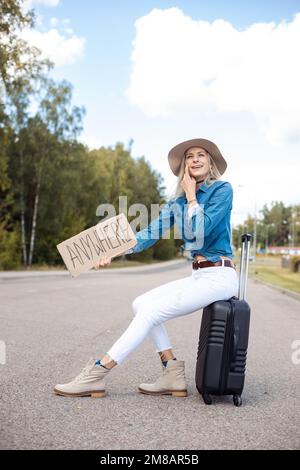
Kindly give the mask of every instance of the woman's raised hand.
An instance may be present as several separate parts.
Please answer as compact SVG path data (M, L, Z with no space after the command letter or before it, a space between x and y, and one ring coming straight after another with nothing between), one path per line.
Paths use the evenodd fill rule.
M109 265L110 263L111 265L111 258L110 258L106 256L102 257L99 261L98 260L94 267L97 270L101 269L99 268L101 267L105 267Z
M185 170L181 183L181 187L185 192L188 199L194 197L195 197L196 185L196 181L194 177L190 176L189 171L187 164L185 166Z

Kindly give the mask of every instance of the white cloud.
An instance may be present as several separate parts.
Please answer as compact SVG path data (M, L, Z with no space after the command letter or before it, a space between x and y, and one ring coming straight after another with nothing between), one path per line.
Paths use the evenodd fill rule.
M31 44L39 48L42 52L42 56L48 58L55 63L56 66L70 65L83 56L85 43L85 38L76 36L74 34L70 37L66 37L56 29L51 29L45 33L34 29L22 31L22 37Z
M30 9L38 5L40 5L52 7L57 7L60 2L60 0L25 0L24 4L24 8L29 9Z
M52 28L47 31L41 31L40 29L44 29L43 18L38 11L36 14L36 26L38 29L26 29L21 32L21 37L27 41L31 45L38 47L42 52L42 57L48 58L58 67L72 64L83 56L85 43L85 38L76 36L70 26L69 28L70 20L67 18L60 20L56 17L52 17L49 22ZM55 7L59 5L60 0L27 0L23 3L22 7L25 11L36 6L40 5L48 7ZM60 32L56 27L60 24L63 25Z
M300 142L300 95L299 91L300 75L299 47L300 41L300 13L296 14L291 22L283 21L279 23L255 23L243 30L236 29L229 22L219 19L212 22L193 20L177 8L162 10L156 8L136 21L136 35L133 45L132 57L133 65L129 86L125 93L131 104L138 106L147 116L172 118L195 111L200 112L213 111L218 114L243 112L250 113L259 125L261 130L272 145L280 145L285 142Z
M42 14L38 12L35 12L35 26L37 27L41 27L43 26L44 18Z
M63 28L63 31L67 33L68 34L73 34L73 32L72 28Z
M50 20L50 25L52 26L56 26L58 23L58 19L56 17L52 17Z
M68 34L73 34L73 30L70 26L70 19L66 18L62 20L57 19L59 18L53 17L52 17L49 22L51 26L56 27L59 25L61 26L61 30L64 32L66 32Z

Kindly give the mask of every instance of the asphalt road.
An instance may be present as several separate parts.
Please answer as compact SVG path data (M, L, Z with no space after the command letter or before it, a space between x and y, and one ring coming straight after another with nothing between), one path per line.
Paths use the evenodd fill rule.
M262 284L248 282L248 300L252 310L246 379L242 407L233 406L231 397L215 397L214 405L208 406L203 403L194 383L196 353L202 311L166 322L177 358L185 360L189 396L182 398L146 396L137 392L137 386L142 382L155 380L161 370L158 356L148 338L123 363L112 370L107 380L109 394L104 398L65 398L52 393L53 385L73 379L90 358L102 355L123 332L132 318L131 303L136 296L160 284L188 275L192 266L186 261L173 261L146 267L114 269L87 273L75 279L65 272L37 273L0 273L0 339L6 343L6 364L0 366L0 449L185 449L300 449L300 365L292 362L292 342L300 337L300 302Z

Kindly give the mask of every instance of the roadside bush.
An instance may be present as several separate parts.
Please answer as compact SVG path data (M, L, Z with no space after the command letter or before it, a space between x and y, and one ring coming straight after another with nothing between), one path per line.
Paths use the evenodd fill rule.
M20 234L18 230L12 231L8 231L4 229L4 224L0 224L0 269L5 270L17 268L21 263L21 251Z
M139 253L128 255L128 259L135 260L133 261L147 262L151 261L153 259L153 255L154 249L155 248L151 247Z
M160 239L154 246L154 257L155 259L164 260L169 260L175 257L177 249L176 247L173 239Z
M300 272L300 255L296 255L291 258L291 261L290 268L292 272Z

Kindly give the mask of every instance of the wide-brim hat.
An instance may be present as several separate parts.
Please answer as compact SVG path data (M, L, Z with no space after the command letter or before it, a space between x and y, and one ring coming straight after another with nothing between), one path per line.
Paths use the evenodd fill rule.
M209 140L201 138L194 139L188 140L182 142L175 146L169 151L168 158L169 164L173 173L178 176L180 168L181 163L185 153L189 148L194 147L199 147L204 148L210 155L212 159L213 159L220 174L224 173L227 167L227 163L216 144Z

